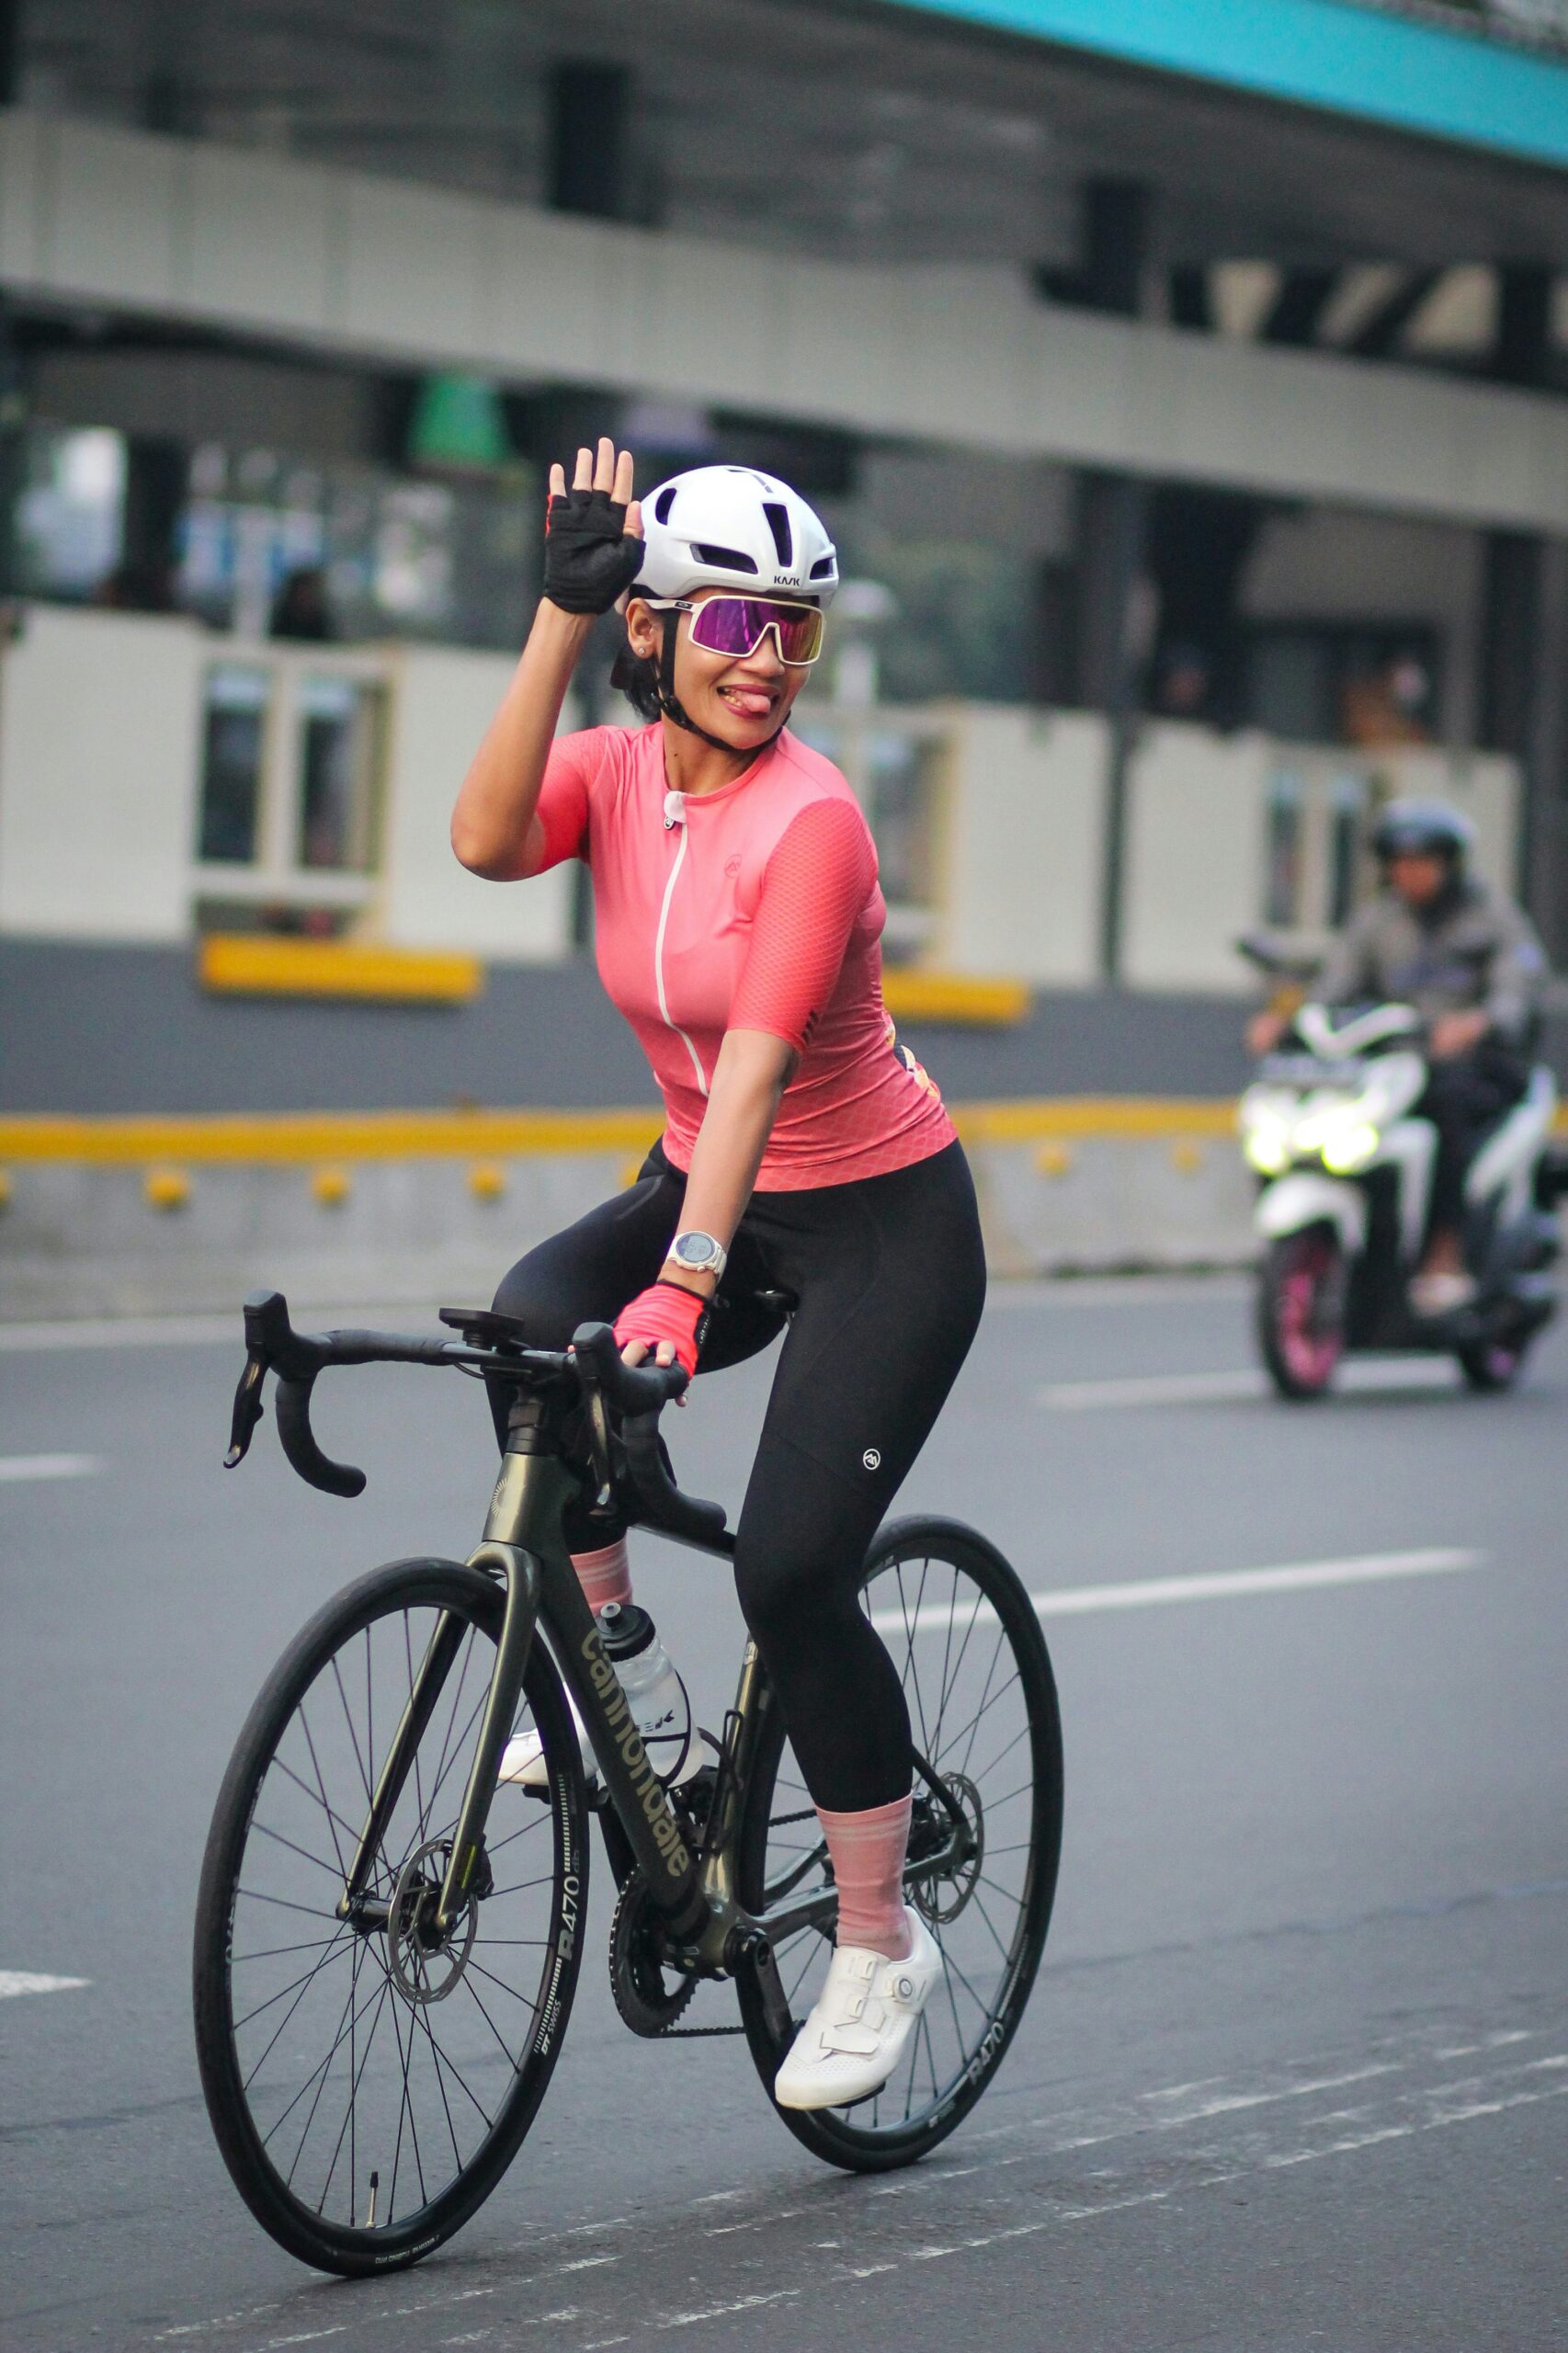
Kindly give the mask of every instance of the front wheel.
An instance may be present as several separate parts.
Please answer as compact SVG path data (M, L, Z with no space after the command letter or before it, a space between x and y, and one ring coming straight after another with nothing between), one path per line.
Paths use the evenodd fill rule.
M423 1559L375 1570L330 1601L286 1652L250 1713L219 1795L202 1869L193 1960L198 2052L210 2118L231 2176L257 2221L294 2256L324 2270L354 2276L403 2266L428 2253L462 2224L495 2186L528 2129L547 2085L571 2009L586 1883L585 1802L581 1757L556 1672L541 1643L532 1644L515 1729L540 1734L548 1768L547 1788L499 1785L466 1903L443 1934L434 1913L488 1692L504 1608L500 1586L475 1568ZM346 1904L346 1882L394 1742L406 1753L407 1769L357 1901Z
M790 2131L818 2156L851 2171L879 2171L915 2162L949 2135L982 2096L1017 2029L1033 1986L1052 1909L1062 1835L1063 1752L1052 1671L1036 1612L1016 1573L989 1541L958 1522L920 1517L889 1524L871 1544L864 1575L862 1606L887 1643L903 1682L918 1759L905 1893L940 1947L946 1967L894 2078L872 2098L842 2110L778 2110ZM737 1879L741 1901L753 1914L832 1883L819 1825L775 1703L767 1712L740 1827ZM797 2022L814 1999L831 1951L831 1931L807 1928L782 1941L776 1955L783 1990ZM759 1987L743 1972L736 1984L752 2056L769 2092L790 2040L770 2030Z
M1259 1346L1269 1378L1279 1396L1299 1403L1324 1395L1331 1384L1345 1348L1347 1270L1343 1245L1330 1226L1318 1224L1272 1241L1260 1268L1256 1317Z

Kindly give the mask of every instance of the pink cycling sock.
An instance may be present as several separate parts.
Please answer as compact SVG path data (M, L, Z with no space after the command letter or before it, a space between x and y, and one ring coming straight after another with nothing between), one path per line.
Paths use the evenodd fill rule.
M574 1553L571 1557L588 1606L597 1614L608 1603L630 1603L632 1593L627 1541L624 1536L612 1544L597 1551Z
M837 1944L868 1948L896 1960L907 1957L914 1941L903 1897L902 1880L911 1824L912 1797L862 1811L835 1812L817 1807L834 1870L839 1898Z

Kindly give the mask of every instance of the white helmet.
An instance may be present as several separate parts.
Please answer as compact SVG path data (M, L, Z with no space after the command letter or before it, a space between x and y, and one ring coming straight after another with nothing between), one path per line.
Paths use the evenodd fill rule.
M631 595L680 598L705 585L768 596L789 595L828 607L839 580L836 551L816 513L796 492L774 477L743 466L712 465L684 472L660 485L642 503L645 551Z

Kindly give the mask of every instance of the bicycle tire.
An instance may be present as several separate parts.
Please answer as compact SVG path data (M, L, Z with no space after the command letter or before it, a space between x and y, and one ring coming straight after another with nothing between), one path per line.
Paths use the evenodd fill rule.
M887 1524L869 1550L861 1591L878 1615L878 1580L892 1576L898 1595L906 1594L903 1570L923 1564L904 1613L940 1609L941 1570L951 1571L954 1597L961 1578L973 1594L950 1615L940 1667L941 1694L934 1724L918 1687L911 1711L915 1744L949 1783L956 1766L944 1763L942 1706L956 1699L965 1663L952 1650L955 1628L968 1616L964 1654L979 1623L995 1627L994 1660L1006 1646L1016 1671L1023 1722L997 1763L1027 1738L1029 1767L1028 1825L1017 1843L1025 1857L1013 1930L1005 1942L991 1927L1002 1960L994 1996L983 1998L951 1949L965 1902L947 1922L926 1915L949 1964L944 1986L927 2006L927 2021L946 1993L955 2047L952 2064L937 2064L934 2038L926 2031L933 2094L901 2117L880 2115L884 2099L896 2106L896 2080L873 2100L845 2109L804 2111L774 2107L789 2129L812 2154L849 2172L884 2171L916 2162L949 2135L981 2098L1017 2031L1034 1984L1050 1924L1060 1858L1063 1784L1062 1730L1054 1677L1037 1614L1017 1574L994 1546L972 1529L951 1519L919 1515ZM741 1901L756 1914L769 1898L769 1847L777 1823L801 1819L810 1801L779 1784L787 1744L779 1709L767 1710L756 1768L745 1794L737 1842L737 1881ZM768 2096L790 2039L771 2033L756 1979L743 1971L736 1984L748 2045ZM916 1641L930 1632L932 1650L940 1649L943 1629L916 1618L909 1626L901 1669L909 1691ZM817 1932L805 1931L776 1956L793 2006L791 1951ZM953 1976L961 1975L978 2014L967 2028L962 2024ZM983 1871L966 1902L983 1912ZM977 1677L986 1663L982 1653L973 1663ZM923 1784L916 1775L917 1824ZM960 1716L959 1739L971 1732Z
M1272 1241L1259 1269L1255 1304L1255 1326L1265 1368L1277 1394L1287 1403L1311 1404L1329 1393L1346 1346L1343 1294L1346 1279L1342 1245L1329 1228L1318 1224ZM1325 1329L1319 1314L1320 1300L1325 1293L1335 1304Z
M323 1951L262 2057L250 2066L241 2042L257 2013L240 2008L265 1987L251 1978L236 1996L235 1968L271 1961L273 1953L237 1947L239 1906L247 1924L256 1904L283 1904L280 1952L288 1954L298 1914L315 1910L324 1925L335 1921L330 1883L306 1882L307 1902L247 1888L242 1875L282 1868L255 1833L331 1872L333 1859L310 1854L261 1819L262 1807L289 1797L288 1781L305 1788L313 1772L325 1818L307 1817L316 1824L316 1843L352 1853L374 1776L353 1743L358 1773L339 1811L328 1799L321 1750L343 1750L335 1721L312 1732L305 1704L319 1690L327 1708L330 1672L351 1738L355 1722L341 1661L358 1675L363 1637L363 1681L370 1720L365 1756L385 1755L373 1744L375 1677L398 1657L393 1620L403 1615L403 1643L412 1688L415 1628L453 1615L460 1656L464 1678L454 1688L446 1738L449 1749L464 1692L488 1688L488 1667L500 1631L504 1595L492 1577L457 1562L422 1559L392 1563L362 1577L330 1600L288 1647L259 1695L241 1733L219 1794L203 1861L195 1928L193 1979L197 2051L209 2116L228 2170L252 2214L278 2244L307 2265L348 2277L376 2273L413 2264L449 2238L493 2191L533 2122L564 2036L576 1984L587 1887L586 1801L581 1755L555 1667L540 1640L533 1642L526 1673L522 1708L543 1740L548 1791L528 1795L531 1813L512 1808L522 1825L507 1836L538 1836L522 1867L530 1870L536 1850L541 1875L525 1892L540 1888L540 1938L478 1938L478 1923L492 1916L485 1904L526 1890L494 1886L494 1860L509 1838L495 1842L500 1796L487 1829L485 1870L492 1888L464 1910L475 1922L459 1974L482 2010L477 1974L493 1974L472 1959L475 1945L541 1946L532 2031L518 2020L517 2058L508 2080L487 2046L472 2077L487 2087L486 2068L503 2078L491 2112L451 2052L442 2053L430 2021L431 2006L446 1995L403 1992L396 1970L419 1976L420 1957L412 1930L404 1941L389 1935L390 1921L360 1937L339 1922L331 1935L293 1949ZM347 1955L350 1972L347 2018L329 2051L303 2132L310 2134L348 2036L347 2109L321 2200L314 2207L282 2170L282 2136L276 2156L267 2144L280 2123L267 2129L252 2086L314 1985L321 1984L328 2008L346 1981L340 1962ZM399 2214L397 2188L403 2146L403 2109L398 2110L397 2148L383 2221L375 2215L381 2185L371 2156L359 2166L358 2112L377 2036L389 2006L403 2074L403 2093L415 2155L419 2153L410 2077L432 2073L445 2112L456 2171L438 2192L427 2196L423 2157L417 2165L418 2204ZM417 1813L454 1817L468 1769L459 1745L436 1775L427 1802L423 1775L411 1774ZM377 1885L397 1867L393 1891L403 1892L413 1870L417 1892L439 1875L437 1860L420 1864L425 1846L409 1844L408 1855L378 1854ZM333 2188L346 2134L349 2142L347 2217L341 2216L342 2183ZM375 2001L361 2055L353 2025ZM487 2127L471 2125L459 2086ZM372 2175L364 2221L360 2221L361 2180ZM491 2032L509 2057L509 2040L491 2021ZM480 1675L467 1687L470 1656L480 1661ZM358 2006L360 1975L368 1970L369 1992ZM470 2130L478 2137L466 2158L461 2145ZM306 1726L303 1745L294 1742L296 1718ZM285 1743L301 1768L298 1772L284 1759ZM407 1841L406 1824L394 1817L398 1836ZM442 1720L438 1706L428 1728L433 1734ZM273 2004L296 1994L290 1983ZM514 1965L526 1973L536 1965L529 1960Z

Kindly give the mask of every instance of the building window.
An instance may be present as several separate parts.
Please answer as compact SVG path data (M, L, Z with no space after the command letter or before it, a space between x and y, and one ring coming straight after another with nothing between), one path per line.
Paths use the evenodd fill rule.
M299 697L298 797L298 862L304 869L365 873L373 866L379 793L381 693L375 685L329 675L309 675L301 682Z
M1291 770L1279 769L1270 778L1267 808L1266 913L1268 923L1288 926L1299 920L1301 878L1301 846L1304 790L1301 777Z
M389 730L385 722L390 688L387 656L278 646L244 663L214 663L207 672L201 735L202 749L194 893L198 928L301 932L335 937L354 929L372 907L378 889Z
M199 856L203 862L249 864L257 856L269 677L265 669L224 665L208 673L203 719Z

